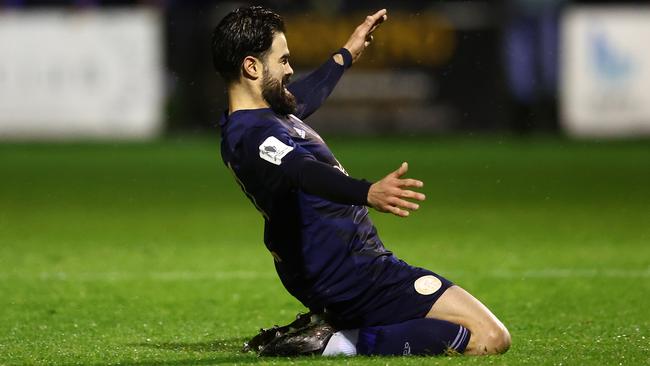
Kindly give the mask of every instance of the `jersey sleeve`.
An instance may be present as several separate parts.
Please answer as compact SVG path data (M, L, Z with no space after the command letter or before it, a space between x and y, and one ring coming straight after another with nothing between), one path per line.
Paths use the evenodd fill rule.
M299 189L307 193L316 195L337 203L356 205L366 205L370 182L349 177L341 171L330 165L319 161L308 151L295 142L288 133L281 128L268 128L264 129L255 129L249 134L248 141L253 143L247 147L249 159L252 159L252 166L259 178L274 194L280 194L292 189Z
M336 52L343 56L344 65L339 65L331 56L327 61L314 71L302 78L289 84L287 88L296 98L298 102L298 109L296 113L297 117L303 120L317 110L332 92L343 74L344 70L350 67L352 62L352 57L350 53L347 49L343 48Z
M259 127L251 128L245 136L244 146L246 153L246 163L264 185L274 193L279 193L290 189L296 185L292 178L292 167L298 162L302 160L316 160L316 158L308 151L295 142L286 130L278 126L272 126L270 127Z
M306 159L311 160L316 160L313 154L295 142L290 134L282 127L275 126L271 127L258 127L251 129L247 137L249 143L247 147L248 152L252 158L255 154L256 161L255 165L261 168L266 167L276 168L280 170L285 170L293 161Z

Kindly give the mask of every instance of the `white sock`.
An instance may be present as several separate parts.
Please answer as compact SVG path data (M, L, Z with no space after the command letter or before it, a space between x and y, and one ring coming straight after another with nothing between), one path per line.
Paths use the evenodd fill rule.
M332 335L325 348L322 355L325 356L355 356L357 353L356 345L358 337L359 329L355 329L353 330L345 330L337 332Z

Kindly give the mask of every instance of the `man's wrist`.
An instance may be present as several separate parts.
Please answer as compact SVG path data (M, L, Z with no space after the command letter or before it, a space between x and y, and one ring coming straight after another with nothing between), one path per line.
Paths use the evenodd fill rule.
M371 201L371 194L373 187L375 184L375 183L364 180L365 181L368 183L368 189L366 193L366 201L365 205L369 207L374 207L372 202Z
M366 197L363 199L365 207L366 206L372 206L370 203L370 190L373 184L373 183L364 179L360 179L360 186L359 193L360 197Z
M353 58L350 52L350 51L343 47L344 48L341 48L333 55L334 59L338 64L344 66L347 70L347 68L352 67L351 66L353 62Z

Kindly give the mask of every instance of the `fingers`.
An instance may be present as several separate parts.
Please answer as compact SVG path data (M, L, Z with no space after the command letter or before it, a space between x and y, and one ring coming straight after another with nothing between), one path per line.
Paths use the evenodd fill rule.
M398 170L398 177L400 177L407 173L408 169L408 164L407 162L403 162Z
M414 211L418 209L419 205L408 202L408 201L399 200L395 202L402 202L398 205L387 205L383 207L380 211L389 212L397 216L402 217L407 217L411 214L409 210ZM411 207L406 207L407 204Z
M416 203L410 202L402 199L396 198L395 198L391 200L391 204L399 208L404 208L413 211L419 209L419 205Z
M403 198L414 199L419 201L423 201L427 198L426 197L425 195L421 193L408 190L402 190L400 196Z
M379 10L370 17L372 17L377 19L383 17L387 14L387 9L384 8Z
M395 200L396 205L391 205L386 207L386 211L387 211L401 217L406 217L410 215L410 211L414 211L418 209L419 205L407 201L401 200Z
M424 196L415 192L405 191L400 192L395 192L386 196L387 197L380 198L380 202L375 202L372 206L381 212L388 212L401 217L405 217L410 215L410 211L415 211L419 209L419 204L403 199L399 197L407 198L416 197L419 195L423 197Z
M384 11L384 14L374 21L373 25L368 32L371 33L380 25L387 20L387 15Z
M390 175L392 175L396 178L398 178L404 175L408 170L408 164L407 162L403 162L399 168Z
M397 216L404 217L406 217L410 215L409 211L403 210L395 206L388 206L387 211Z
M380 24L387 19L387 9L382 9L371 15L367 16L365 20L360 27L364 29L365 32L371 32Z
M423 182L415 179L400 179L398 183L399 187L409 187L422 188L424 184Z
M396 185L400 187L410 187L421 188L425 185L422 181L414 179L398 179L404 175L408 172L408 163L404 162L400 167L389 175L393 178L397 178Z
M377 23L380 23L384 21L387 17L387 11L386 9L383 9L379 10L375 13L366 17L365 23L369 25L369 26L373 26Z
M389 212L401 217L406 217L410 215L409 211L414 211L419 209L419 204L402 199L396 197L401 196L405 198L416 197L421 196L422 200L424 199L424 195L409 191L404 191L400 194L397 194L393 197L387 200L387 204L383 208L384 211Z

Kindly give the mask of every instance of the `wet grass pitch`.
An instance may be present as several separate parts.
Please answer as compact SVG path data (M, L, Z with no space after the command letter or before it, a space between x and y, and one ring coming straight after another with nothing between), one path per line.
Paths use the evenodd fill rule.
M262 245L262 218L243 195L220 160L217 140L178 139L150 144L2 144L0 148L0 365L26 364L145 365L270 364L400 364L477 365L489 364L572 365L649 365L650 359L650 142L575 142L546 138L517 139L483 138L451 138L333 139L329 145L351 175L376 180L408 160L411 176L425 181L426 202L410 218L402 219L375 212L371 215L385 244L406 262L434 270L467 289L494 311L512 332L513 346L506 355L490 357L419 358L415 357L332 359L262 358L238 352L242 342L262 327L289 322L303 307L285 291L274 273L272 258Z

